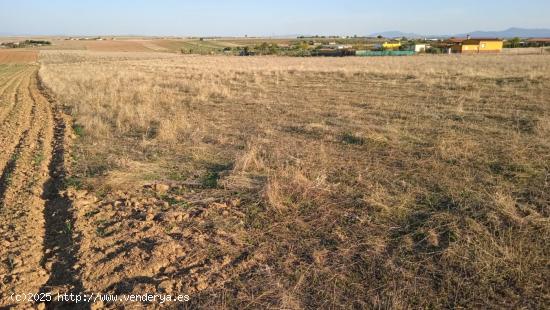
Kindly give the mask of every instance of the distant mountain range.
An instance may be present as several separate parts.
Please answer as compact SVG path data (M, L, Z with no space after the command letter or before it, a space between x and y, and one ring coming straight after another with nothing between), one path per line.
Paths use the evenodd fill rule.
M444 38L455 37L460 38L469 35L473 37L485 37L508 38L520 37L521 38L550 38L550 29L538 29L518 28L514 27L500 31L474 31L469 33L436 35L430 34L422 34L398 31L388 31L373 33L367 36L374 37L381 35L386 38L399 38L403 37L410 38ZM30 34L25 35L5 32L0 32L0 37L21 36L34 36ZM295 38L301 35L291 34L293 35L275 35L267 36L265 37L278 38Z
M410 38L421 38L430 37L428 36L415 33L410 33L398 31L386 31L384 32L374 33L368 36L373 37L381 36L387 38L399 38L403 37Z
M510 38L516 37L525 38L533 38L550 37L550 29L538 29L516 28L510 28L505 30L499 31L475 31L468 33L457 34L449 35L426 35L414 33L409 33L398 31L390 31L375 33L369 35L374 37L380 35L387 38L397 38L401 37L414 38L449 37L465 37L469 35L473 37L487 37Z
M550 29L536 29L514 28L510 28L502 31L475 31L470 33L464 34L458 34L454 36L459 37L464 37L469 34L473 37L488 37L511 38L515 37L526 38L533 38L550 37Z

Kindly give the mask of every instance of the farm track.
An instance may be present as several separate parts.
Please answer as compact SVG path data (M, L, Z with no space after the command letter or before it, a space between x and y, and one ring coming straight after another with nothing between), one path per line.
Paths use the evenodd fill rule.
M30 303L16 303L8 297L13 293L37 293L44 290L46 285L53 277L54 265L66 258L58 255L60 248L71 248L70 244L62 244L58 237L59 233L70 235L70 231L63 230L63 225L48 226L59 221L66 223L68 206L59 204L58 185L62 177L63 164L65 120L50 101L44 95L38 80L38 66L28 66L21 71L11 72L11 77L5 78L0 86L0 95L3 101L1 106L0 143L0 212L0 279L0 307L8 306L29 307ZM66 242L67 237L61 241Z

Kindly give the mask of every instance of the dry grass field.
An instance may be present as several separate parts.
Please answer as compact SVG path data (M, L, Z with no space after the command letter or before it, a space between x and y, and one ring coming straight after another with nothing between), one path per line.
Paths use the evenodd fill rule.
M40 77L74 118L75 138L67 196L74 200L74 233L78 238L78 282L86 290L121 293L155 290L191 293L191 305L239 308L411 308L472 307L542 308L550 302L548 287L550 172L550 62L548 56L492 55L368 59L272 58L169 56L64 53L51 51L42 53Z
M3 90L2 112L43 117L44 121L11 121L5 116L0 134L22 154L4 151L1 163L6 163L0 185L4 213L17 215L14 194L22 191L37 201L24 217L4 216L0 228L14 232L3 238L0 299L22 289L59 292L80 291L120 294L160 292L190 294L189 308L302 309L327 308L546 308L549 304L550 208L550 59L548 55L495 55L358 58L311 58L196 56L165 53L135 53L48 50L40 52L40 69L31 65L0 65L0 86ZM17 240L30 240L30 235L39 236L26 248L16 247ZM30 269L42 275L28 282ZM20 167L33 162L40 167L35 170ZM179 305L148 304L144 307L175 307ZM117 308L121 305L105 303L104 308ZM10 102L21 110L6 108ZM27 181L34 172L36 181ZM17 144L19 138L31 141Z
M550 53L550 48L548 47L540 48L542 47L531 47L527 48L504 48L502 53L509 54L519 55L524 54L522 55L529 54L533 55L540 54L546 54Z

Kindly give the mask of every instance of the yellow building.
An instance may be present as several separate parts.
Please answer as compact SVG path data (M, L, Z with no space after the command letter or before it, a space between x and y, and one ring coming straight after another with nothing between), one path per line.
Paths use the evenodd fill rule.
M503 42L501 39L485 38L480 39L470 39L460 40L454 39L452 42L453 44L451 48L453 52L458 53L498 53L502 51L503 47Z
M398 49L401 45L401 43L399 42L385 42L382 44L382 48L385 50L389 50Z
M399 49L400 46L401 48L401 43L399 42L383 42L385 43L375 45L375 49L380 50L392 50Z

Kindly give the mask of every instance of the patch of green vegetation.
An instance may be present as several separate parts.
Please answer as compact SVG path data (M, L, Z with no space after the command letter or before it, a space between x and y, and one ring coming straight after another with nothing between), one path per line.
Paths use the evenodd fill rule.
M249 229L260 229L268 226L269 223L272 218L268 218L265 205L257 203L259 204L252 204L247 207L246 210L245 226Z
M416 204L419 206L424 207L432 211L457 211L464 207L465 202L473 200L469 197L468 198L469 192L462 192L455 197L447 189L443 188L438 185L433 185L430 191L422 194L417 197Z
M24 40L26 41L14 42L5 42L0 44L1 46L9 48L22 48L39 46L46 45L51 45L51 41L41 40Z
M70 221L66 219L64 229L65 234L69 235L69 237L72 233L72 225Z
M12 179L12 173L11 171L7 171L5 175L5 186L8 187L10 186Z
M178 207L187 208L190 206L188 203L189 202L177 200L176 198L170 196L164 195L165 196L161 196L161 199L169 203L171 205L169 206L174 206Z
M493 174L497 174L502 176L508 179L512 179L520 177L531 177L536 174L536 171L529 166L515 163L505 162L499 161L495 161L488 164L489 169Z
M207 173L207 174L204 178L202 183L204 184L202 185L208 188L213 188L217 187L219 178L220 178L219 172L215 171L211 171Z
M204 177L203 176L202 182L203 186L209 188L215 188L218 186L218 182L220 178L220 173L225 170L230 169L231 165L225 164L214 164L209 167L208 171Z
M6 186L8 186L11 184L13 175L13 171L15 164L19 158L20 154L19 152L15 152L11 157L9 166L7 167L4 176L4 178Z
M19 152L15 152L12 156L10 160L12 162L16 162L19 158L20 154Z
M84 127L82 125L74 123L72 127L75 134L79 137L85 136L83 135L85 134Z
M105 199L107 196L111 191L109 188L110 187L100 187L95 190L95 193L98 198Z
M75 162L79 160L80 158L79 154L76 152L71 152L70 155L72 161Z
M82 189L83 187L83 183L81 179L77 177L72 176L64 179L63 184L63 188L65 189L71 187L77 189Z
M349 132L344 132L341 137L341 141L346 144L358 145L362 145L365 143L365 139Z
M35 154L32 161L33 161L34 166L38 166L44 161L45 157L43 154L39 153L40 154Z
M223 52L225 47L221 45L215 44L215 42L199 40L195 40L193 41L187 41L177 42L177 46L178 45L182 54L206 54L219 53Z
M95 164L91 165L89 165L85 171L85 175L88 177L94 177L104 175L108 170L109 172L110 168L105 162L96 162Z
M151 171L149 172L143 173L142 176L143 180L148 181L156 181L163 178L164 175L159 171Z
M187 177L186 175L181 173L178 171L169 171L168 173L168 177L170 180L177 181L184 181L188 178Z
M524 116L525 117L520 117L514 122L516 122L516 126L519 132L529 134L534 134L537 126L538 120L530 117Z

